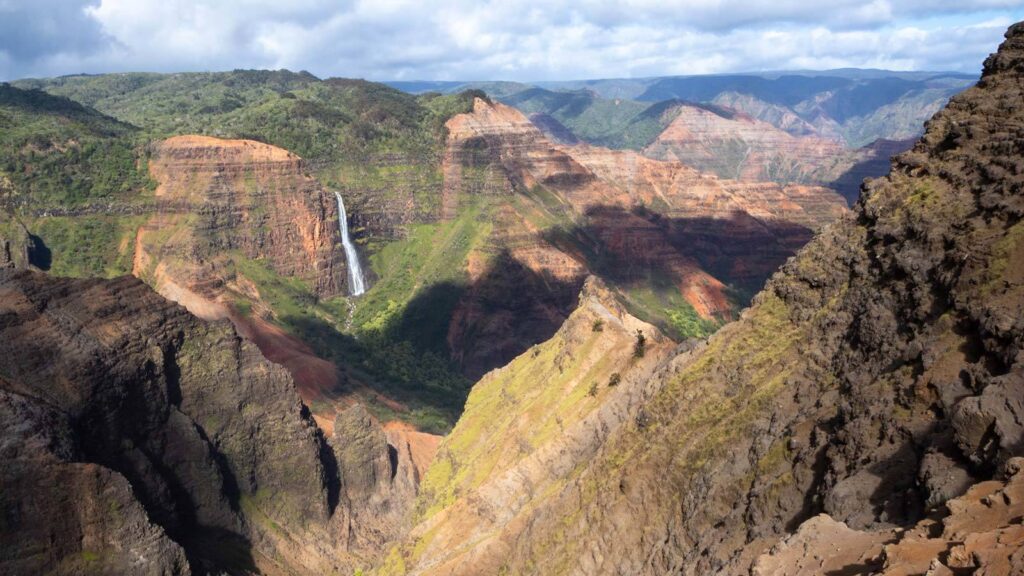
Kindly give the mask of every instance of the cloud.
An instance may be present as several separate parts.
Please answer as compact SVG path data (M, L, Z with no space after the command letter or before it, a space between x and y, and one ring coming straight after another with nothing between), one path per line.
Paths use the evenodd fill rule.
M50 58L56 58L66 55L87 55L106 49L114 40L103 33L101 24L85 12L91 6L91 0L0 0L0 78L9 70L16 71L21 68L30 67L35 63Z
M321 76L367 77L373 79L501 79L532 80L839 67L873 67L978 71L982 59L996 48L1007 25L1024 13L1024 0L821 0L810 4L804 0L546 0L451 0L443 2L400 0L61 0L0 0L0 78L85 72L218 70L237 68L288 68L309 70Z

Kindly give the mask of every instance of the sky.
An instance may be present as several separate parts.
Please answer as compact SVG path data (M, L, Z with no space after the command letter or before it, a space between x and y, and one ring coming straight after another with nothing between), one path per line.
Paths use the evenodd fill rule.
M1024 19L1024 0L687 0L446 0L0 0L0 80L81 73L206 71L251 68L307 70L321 77L356 77L374 80L560 80L848 67L979 72L984 57L996 49L1008 24Z

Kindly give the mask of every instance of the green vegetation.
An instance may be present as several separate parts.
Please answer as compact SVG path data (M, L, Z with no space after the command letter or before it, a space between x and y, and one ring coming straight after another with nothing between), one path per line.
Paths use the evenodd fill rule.
M646 352L646 338L642 330L638 329L636 331L636 341L635 339L633 354L634 358L643 358Z
M669 281L663 278L653 277L649 282L619 286L624 301L631 314L642 320L655 325L674 340L681 341L690 338L705 338L716 331L724 322L702 318L693 307L682 296L677 288Z
M360 80L336 79L321 80L306 72L248 70L217 73L147 74L143 73L61 77L53 79L18 81L17 86L36 88L83 103L141 129L150 140L178 134L200 134L230 138L249 138L283 147L320 165L363 164L368 154L400 152L415 160L428 160L439 144L440 128L451 115L469 110L475 93L413 96L377 83Z
M593 144L619 149L640 149L654 140L674 117L675 101L670 101L653 104L625 99L611 99L601 98L592 90L554 91L537 88L531 88L501 98L502 102L515 107L527 114L540 113L553 117L579 138Z
M134 128L64 98L54 96L38 90L21 90L8 84L0 84L0 183L0 204L67 207L96 201L135 199L152 187L146 171L145 153Z
M131 273L135 233L146 217L129 216L86 215L80 216L44 217L25 219L25 225L35 237L36 249L36 265L58 276L91 277L113 277Z

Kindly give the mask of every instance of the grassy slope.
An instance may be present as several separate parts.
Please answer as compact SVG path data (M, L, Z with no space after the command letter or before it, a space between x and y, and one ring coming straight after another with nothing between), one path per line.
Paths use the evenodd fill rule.
M626 148L639 149L652 141L664 128L670 119L661 114L667 111L663 103L652 104L622 99L605 99L588 90L565 92L555 92L538 88L533 88L501 98L503 102L513 106L528 114L535 113L549 114L563 124L578 137L590 143L619 149Z
M0 83L0 180L5 182L6 194L0 200L9 205L30 205L34 207L66 207L89 203L115 201L138 201L151 186L147 175L144 152L135 128L72 101L35 90L22 90Z

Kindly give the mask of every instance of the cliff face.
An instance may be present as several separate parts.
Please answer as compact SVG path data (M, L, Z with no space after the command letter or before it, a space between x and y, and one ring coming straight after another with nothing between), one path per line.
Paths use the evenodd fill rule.
M461 203L483 197L505 205L495 212L494 228L481 261L496 253L537 277L547 279L535 293L516 288L532 283L518 279L507 284L508 289L546 303L543 307L518 316L538 319L536 324L546 329L530 331L526 338L512 337L508 350L518 351L552 333L553 329L568 313L584 277L593 272L618 284L640 289L656 281L669 284L704 318L728 318L734 305L727 296L726 284L755 290L772 270L810 238L814 229L844 213L842 199L824 188L722 180L676 162L657 161L632 153L584 145L568 146L552 144L523 114L510 107L477 99L472 113L455 116L448 123L448 142L444 162L443 204L449 217L459 211ZM458 358L467 334L480 334L473 323L489 305L480 303L479 291L472 287L459 308L449 339ZM498 340L509 339L486 328L483 332ZM516 331L517 318L502 322Z
M239 338L227 323L203 323L130 276L108 281L57 279L33 272L1 271L0 276L0 335L5 347L0 359L0 448L5 464L0 473L0 502L5 518L0 540L5 551L0 567L4 573L125 573L174 574L264 571L306 574L348 573L369 561L381 536L391 537L402 528L397 520L411 498L402 470L413 465L399 453L392 459L387 441L352 447L359 435L385 435L371 420L336 430L329 445L302 404L286 371L266 361L253 344ZM383 477L371 483L360 478L363 461L384 462ZM365 495L388 500L389 517L357 522L381 508L365 502Z
M397 551L385 571L424 574L472 574L478 564L513 574L748 574L754 566L763 573L867 573L886 568L898 574L922 565L938 575L982 568L993 574L1020 568L1020 518L1014 511L1024 436L1024 291L1022 231L1024 170L1019 161L1024 151L1024 24L1012 27L998 53L987 60L980 84L958 96L929 123L923 140L893 162L891 175L868 184L855 215L835 222L781 269L739 321L722 328L703 348L678 355L644 384L648 399L631 407L593 455L567 472L548 468L554 484L523 496L514 509L531 510L528 520L510 520L500 528L515 534L496 543L471 531L443 549L429 546L434 536L451 530L443 513L431 517L414 532L425 543ZM443 488L428 492L427 510L445 509L453 503ZM476 433L458 427L441 448L471 445ZM447 479L444 485L462 486L440 459L428 475ZM479 486L522 477L500 473L473 479ZM462 419L468 423L485 410L471 401ZM524 410L508 417L529 422L545 417ZM840 541L822 539L820 533L837 535Z
M816 174L830 165L845 151L840 141L810 135L796 136L769 123L735 110L714 105L685 104L679 107L678 115L643 153L655 158L674 159L725 178L803 182L813 181Z
M647 156L659 159L672 159L724 178L791 183L815 184L831 188L846 198L851 205L856 202L861 184L865 178L881 176L887 172L890 157L910 148L914 140L880 140L861 148L846 148L838 136L824 137L815 128L784 108L775 109L764 103L759 103L741 95L733 95L719 100L741 108L732 108L715 104L684 104L679 107L678 114L669 125L643 152ZM747 109L770 120L762 120L739 110Z
M264 261L275 273L303 280L318 295L329 296L345 290L345 265L339 243L336 199L305 172L301 159L283 149L247 140L225 140L201 136L179 136L154 144L150 170L158 185L156 194L159 210L137 234L134 274L148 280L161 294L181 302L202 317L222 317L227 313L215 311L230 277L232 256Z

